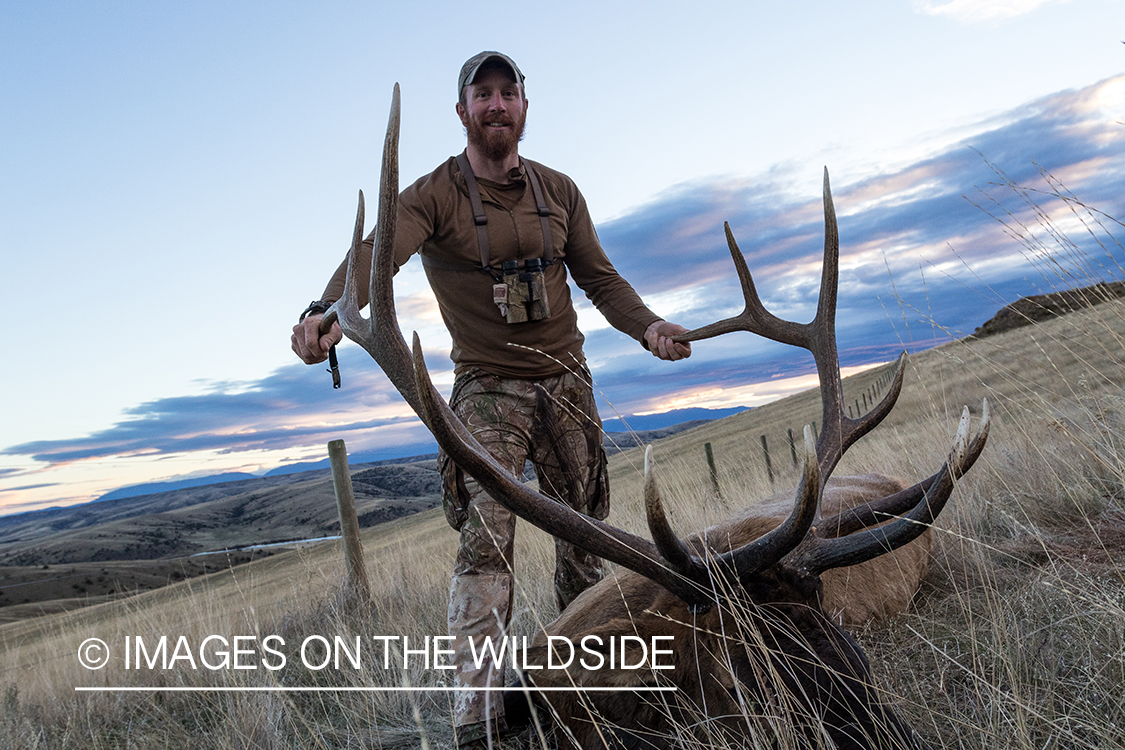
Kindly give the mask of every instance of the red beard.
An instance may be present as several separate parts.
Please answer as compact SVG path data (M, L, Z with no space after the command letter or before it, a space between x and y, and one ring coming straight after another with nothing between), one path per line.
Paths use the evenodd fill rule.
M518 142L523 138L525 126L525 117L522 112L516 120L499 116L490 117L488 121L495 122L513 123L514 127L501 130L495 130L488 127L482 122L469 118L467 128L468 142L481 151L486 158L493 161L500 161L516 151Z

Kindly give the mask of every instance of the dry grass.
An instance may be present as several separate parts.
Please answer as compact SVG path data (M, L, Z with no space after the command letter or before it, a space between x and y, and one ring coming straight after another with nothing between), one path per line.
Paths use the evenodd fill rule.
M880 429L851 449L839 472L875 471L916 479L929 474L942 462L961 406L990 399L996 419L988 447L941 517L936 563L911 611L857 634L872 661L876 680L935 748L1121 748L1125 739L1125 446L1125 302L1111 303L982 340L956 342L913 357L899 405ZM294 662L280 671L125 671L119 657L102 671L88 672L75 663L78 644L91 635L119 645L126 636L280 635L291 645L310 635L406 635L415 639L444 633L448 572L457 540L439 513L427 512L364 532L374 603L363 615L340 602L341 551L335 543L280 556L121 601L0 627L0 748L257 748L448 747L452 740L446 693L75 693L74 686L425 686L439 684L442 674L422 668L383 670L377 660L365 659L361 669L311 671ZM664 488L674 525L686 532L712 523L772 490L761 466L759 434L769 434L781 485L792 481L784 433L818 417L815 395L805 394L660 441ZM554 547L546 536L521 523L515 628L524 633L553 611L550 577ZM638 450L611 459L615 522L643 534ZM702 443L714 445L724 499L712 497ZM1065 244L1046 264L1068 285L1066 254L1078 252ZM846 392L854 398L881 375L876 369L849 380ZM528 748L544 744L533 732L514 744ZM1101 243L1113 242L1112 234L1095 226ZM1069 264L1090 267L1083 256Z

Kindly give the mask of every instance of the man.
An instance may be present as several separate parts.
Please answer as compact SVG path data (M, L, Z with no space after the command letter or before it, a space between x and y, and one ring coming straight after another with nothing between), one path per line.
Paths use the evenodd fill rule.
M511 58L496 52L482 52L467 61L460 72L456 111L467 133L467 150L401 192L395 250L396 269L418 251L452 339L456 378L450 405L484 446L517 477L531 458L543 492L594 518L605 518L609 500L601 429L567 281L567 271L613 326L636 339L660 359L677 360L690 356L690 347L670 340L686 328L664 321L646 307L629 284L619 276L601 249L582 195L568 177L518 155L528 106L523 75ZM448 616L458 687L503 686L503 665L474 668L469 638L480 652L484 637L501 638L509 623L513 598L512 551L515 517L442 456L443 502L449 522L461 535L451 586ZM481 745L490 729L496 734L504 730L503 702L496 693L456 692L454 700L454 721L460 746ZM346 263L341 264L323 294L293 331L292 348L308 364L320 362L341 336L338 325L322 337L318 330L322 311L342 294ZM555 592L560 610L602 576L601 560L556 539ZM367 278L373 236L361 247L360 278ZM365 289L358 304L366 304Z

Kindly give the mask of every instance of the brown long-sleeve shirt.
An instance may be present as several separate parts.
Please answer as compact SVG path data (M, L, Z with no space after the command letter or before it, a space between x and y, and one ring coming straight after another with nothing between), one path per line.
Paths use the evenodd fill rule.
M426 265L426 273L453 341L451 356L457 370L473 366L504 377L539 379L553 376L584 361L581 335L567 282L567 270L611 325L642 343L646 328L661 318L646 307L632 287L615 270L600 245L582 195L568 176L531 161L551 213L551 234L555 262L546 269L545 278L551 315L546 320L508 324L493 300L493 278L478 270L466 270L480 265L479 243L466 183L453 157L431 172L400 194L395 246L396 270L417 251L436 262ZM478 178L491 250L491 266L498 269L503 261L543 257L543 232L532 192L522 169L512 171L512 183L503 185ZM332 303L342 295L346 270L346 258L327 285L321 299ZM368 278L374 232L362 243L359 261L360 280ZM366 289L362 289L360 305L366 304Z

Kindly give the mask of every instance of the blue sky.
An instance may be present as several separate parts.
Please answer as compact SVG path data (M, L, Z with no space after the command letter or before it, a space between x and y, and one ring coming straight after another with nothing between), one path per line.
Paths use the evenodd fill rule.
M1049 260L1037 259L973 202L1024 217L1029 210L1003 180L1047 190L1043 169L1090 206L1122 218L1125 124L1125 5L1107 0L886 1L863 3L576 3L547 9L497 1L486 11L460 3L418 3L391 10L372 3L8 3L0 7L0 292L20 324L0 373L0 512L82 502L124 484L230 470L260 471L291 461L322 458L326 440L344 436L352 450L423 442L422 430L360 349L343 346L345 389L333 393L323 368L298 365L288 349L289 327L346 251L358 188L373 195L391 88L397 80L403 90L402 184L463 148L464 134L453 112L460 63L481 49L503 49L528 75L529 125L522 153L570 174L583 190L611 259L658 313L692 327L737 311L741 305L721 226L729 220L771 309L802 321L812 315L822 235L819 195L823 165L830 169L842 237L840 336L845 365L864 365L974 328L1006 301L1053 286ZM757 404L808 382L808 359L741 334L699 345L688 363L659 364L582 305L581 319L607 416L690 406ZM439 384L449 385L448 341L415 263L397 278L403 329L419 329ZM1072 237L1087 236L1069 208L1056 201L1049 208ZM1107 274L1120 276L1120 252L1109 249Z

